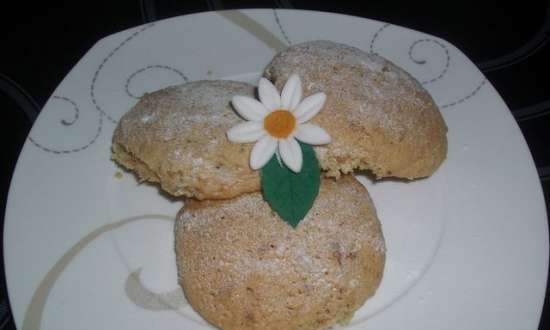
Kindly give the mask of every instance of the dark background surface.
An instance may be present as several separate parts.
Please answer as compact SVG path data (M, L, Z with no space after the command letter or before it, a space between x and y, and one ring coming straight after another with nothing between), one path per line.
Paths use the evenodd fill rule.
M202 11L241 8L288 8L309 9L342 13L375 19L419 30L445 39L459 48L483 71L502 96L514 115L526 139L538 168L548 209L550 192L550 90L547 80L550 75L550 1L525 0L521 2L475 1L427 1L423 2L401 0L377 1L315 1L293 0L252 1L200 0L195 1L171 0L123 0L115 1L98 0L82 2L77 1L41 2L33 3L21 2L2 9L3 13L0 23L1 38L0 65L0 109L4 119L0 121L3 138L1 142L0 211L2 224L9 182L20 150L36 115L62 79L85 53L101 38L124 29L155 20ZM15 329L10 316L5 287L3 267L0 271L0 329ZM547 292L545 306L539 329L550 329L550 309Z

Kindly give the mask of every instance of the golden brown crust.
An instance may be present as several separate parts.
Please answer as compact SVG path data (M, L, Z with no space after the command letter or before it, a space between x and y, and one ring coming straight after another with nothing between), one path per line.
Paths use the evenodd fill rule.
M342 173L349 173L356 169L370 170L378 177L394 177L412 179L431 175L446 157L447 145L445 124L431 97L414 78L387 60L352 47L325 41L316 41L293 46L275 56L265 73L280 89L291 73L298 73L302 79L305 95L321 91L327 93L327 103L313 122L327 130L333 140L330 145L315 147L322 168L328 176L337 177ZM254 87L245 83L229 81L198 81L168 88L144 95L133 109L123 116L114 134L111 158L136 173L141 180L159 183L164 190L173 195L206 199L228 199L249 192L258 191L260 187L259 173L250 169L248 161L252 144L237 144L229 142L226 137L227 130L242 121L231 108L230 101L233 95L254 96Z
M327 41L313 41L292 46L276 55L265 71L265 76L281 88L291 74L296 73L301 77L305 95L321 92L327 93L327 101L322 111L312 121L325 129L334 138L332 143L326 146L316 148L323 169L328 171L328 175L337 177L342 173L348 173L355 169L371 170L377 177L395 177L412 179L431 175L445 159L447 150L446 126L437 107L428 93L413 77L389 61L375 54L368 54L354 47Z
M221 199L234 197L240 194L259 190L259 174L250 169L248 161L251 145L235 144L228 141L225 134L227 130L242 121L231 108L230 101L233 95L254 95L254 86L245 83L230 81L199 81L160 90L143 96L133 109L124 115L118 125L113 137L112 158L120 164L136 173L141 180L160 183L161 187L170 194L177 196L194 197L198 199Z
M352 177L344 176L339 180L323 179L319 196L305 219L294 229L280 219L263 200L260 193L245 194L233 199L224 201L189 201L178 216L175 229L179 280L190 303L205 319L224 330L311 330L324 329L338 322L346 322L365 301L374 294L381 280L385 261L384 240L374 208L365 188Z

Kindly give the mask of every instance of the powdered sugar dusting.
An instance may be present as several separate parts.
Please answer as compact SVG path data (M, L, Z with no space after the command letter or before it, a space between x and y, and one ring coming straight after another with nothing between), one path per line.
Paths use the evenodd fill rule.
M260 193L246 194L231 200L211 203L200 208L182 212L179 217L176 232L202 235L208 237L215 231L223 230L223 235L218 243L219 252L211 251L212 255L220 254L219 259L232 266L236 274L245 277L253 273L279 275L283 272L299 270L310 277L312 281L327 281L325 272L330 268L334 271L334 266L328 261L335 255L344 257L352 255L367 247L376 253L384 254L385 250L384 240L375 213L372 203L363 187L358 183L349 184L350 179L345 178L337 182L325 181L320 194L310 212L297 228L293 229L272 212L269 206L262 198ZM337 278L343 276L346 269L342 268L339 272L331 272L331 277ZM244 240L248 242L239 249L235 248Z
M122 117L114 134L114 159L129 168L135 170L142 179L158 182L165 191L177 196L195 197L199 199L215 199L232 197L247 191L255 190L259 180L257 173L252 172L246 159L240 155L249 153L250 146L237 146L228 141L226 133L230 128L242 121L230 104L232 98L236 95L254 96L255 87L244 82L214 81L198 81L170 87L144 95L132 109Z
M128 112L122 119L122 127L126 128L128 134L141 130L156 133L161 140L168 141L190 133L194 129L203 127L227 129L240 120L231 107L230 100L235 95L253 95L254 87L246 83L226 81L197 81L191 83L170 87L144 96L132 111Z
M380 282L383 270L384 258L383 236L372 204L365 189L352 176L346 176L337 181L322 179L319 195L308 215L295 229L275 215L259 193L246 194L229 200L219 201L189 201L176 220L176 250L180 280L186 291L192 296L201 297L194 307L199 311L212 311L235 324L244 324L242 329L266 329L273 324L284 324L290 329L322 329L339 321L346 321L365 300L373 294ZM216 319L209 320L223 328L225 323Z
M148 123L154 115L152 114L146 114L148 115L144 115L141 119L142 123Z
M409 74L389 61L375 54L365 52L357 48L328 41L313 41L292 46L276 56L266 71L266 75L273 80L280 86L291 73L298 73L303 78L306 93L310 94L322 91L328 94L326 110L322 111L319 116L333 117L330 107L331 101L342 100L348 103L348 108L345 114L350 122L360 125L370 123L387 130L391 134L398 135L414 126L416 116L407 116L406 113L415 107L421 109L431 98L418 82Z

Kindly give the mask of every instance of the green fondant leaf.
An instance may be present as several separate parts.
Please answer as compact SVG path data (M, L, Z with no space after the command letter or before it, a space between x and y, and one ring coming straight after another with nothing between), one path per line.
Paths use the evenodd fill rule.
M294 227L306 216L318 194L320 182L320 169L319 164L312 146L300 143L300 145L303 155L303 162L301 172L295 173L289 169L281 162L277 158L275 154L271 159L261 170L261 185L264 198L270 205L273 210L285 221Z

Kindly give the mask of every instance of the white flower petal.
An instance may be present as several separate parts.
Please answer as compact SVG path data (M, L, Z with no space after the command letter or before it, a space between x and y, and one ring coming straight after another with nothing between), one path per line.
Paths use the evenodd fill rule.
M257 142L252 149L250 159L250 165L252 169L256 170L262 168L271 158L275 152L277 148L277 142L278 141L267 135L266 135Z
M304 124L300 124L296 129L295 134L295 138L302 142L312 145L318 145L327 144L331 142L331 138L329 134L322 128L313 124L308 123Z
M298 123L303 123L309 120L315 116L323 107L325 103L326 99L326 94L322 93L317 93L312 95L311 95L302 100L295 110L294 113L297 119Z
M238 95L233 97L232 104L236 111L244 118L248 120L255 121L262 121L264 117L268 114L268 112L264 105L258 101L252 98Z
M265 78L261 78L259 82L258 92L260 101L268 110L272 111L281 108L281 98L278 91L274 85L270 81Z
M233 127L227 131L227 136L230 141L236 143L247 143L256 141L266 134L265 133L262 122L248 121L250 122L243 122Z
M299 104L302 97L302 86L300 78L297 74L292 74L285 84L282 91L281 96L281 107L284 109L293 110Z
M297 141L292 137L287 139L279 141L279 152L282 159L285 165L294 172L296 173L300 172L302 167L303 157L301 149Z

